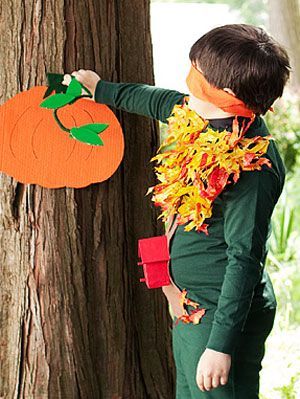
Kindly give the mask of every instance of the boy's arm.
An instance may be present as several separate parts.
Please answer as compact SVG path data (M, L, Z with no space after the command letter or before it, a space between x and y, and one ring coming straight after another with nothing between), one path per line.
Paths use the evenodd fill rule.
M250 308L255 286L260 280L263 267L261 260L265 252L265 246L268 236L269 224L273 210L281 192L277 176L273 171L259 170L242 172L239 181L222 194L225 202L224 217L224 234L227 245L228 262L216 312L215 313L211 333L206 347L223 353L232 354L238 337L244 326Z
M188 95L177 91L165 89L140 83L117 83L105 81L101 79L97 84L94 97L96 102L106 104L125 111L150 117L166 123L175 104L183 103L184 97Z

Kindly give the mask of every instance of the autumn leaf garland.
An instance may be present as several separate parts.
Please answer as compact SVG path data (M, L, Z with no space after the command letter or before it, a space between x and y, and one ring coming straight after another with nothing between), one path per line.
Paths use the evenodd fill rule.
M176 104L168 121L168 133L166 138L159 148L156 156L149 161L156 161L159 166L155 167L156 175L160 183L148 189L146 195L153 193L152 200L156 206L160 206L162 210L160 217L164 222L173 214L178 213L178 224L184 224L189 222L185 227L184 231L189 231L194 228L207 234L208 224L204 223L205 219L212 216L212 203L230 181L231 176L235 184L239 178L241 171L261 170L262 165L272 166L270 160L261 156L266 153L272 135L249 138L243 137L252 122L254 117L250 121L246 127L243 121L241 129L236 116L233 122L233 132L213 130L208 126L209 122L188 107L188 97L185 97L184 105ZM159 153L163 147L174 145L172 149Z

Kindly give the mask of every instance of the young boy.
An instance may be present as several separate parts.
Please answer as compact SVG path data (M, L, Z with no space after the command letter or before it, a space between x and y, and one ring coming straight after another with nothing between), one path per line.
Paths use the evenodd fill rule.
M173 349L177 372L176 399L259 399L259 373L265 349L265 341L272 329L275 316L277 303L269 276L264 266L267 254L267 241L271 232L271 216L282 191L285 178L285 169L275 143L272 139L264 156L271 161L272 167L263 166L261 170L243 171L235 184L228 185L213 202L212 216L207 220L209 235L194 230L184 231L184 225L175 225L175 232L170 241L170 272L174 285L164 291L171 305L175 317L173 325ZM215 28L200 38L190 49L191 68L187 81L190 93L186 94L138 83L114 83L101 80L95 72L82 70L71 73L93 93L95 101L166 122L176 104L182 104L188 95L188 107L209 121L209 127L217 131L231 130L234 117L249 122L251 114L255 117L244 137L265 136L269 134L261 115L265 114L277 98L281 97L290 72L289 59L285 49L260 28L242 23ZM206 311L199 324L174 322L182 314L183 308L177 301L177 291L186 288L190 299L199 303Z

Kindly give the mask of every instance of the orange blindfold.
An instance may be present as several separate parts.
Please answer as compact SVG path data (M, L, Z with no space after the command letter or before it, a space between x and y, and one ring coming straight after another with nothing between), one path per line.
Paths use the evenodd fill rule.
M200 99L211 103L215 105L219 108L226 112L231 113L235 115L247 117L252 117L255 113L247 107L242 100L238 99L233 95L228 93L221 89L216 88L210 85L201 72L192 64L188 75L186 81L188 87L191 93L196 97Z

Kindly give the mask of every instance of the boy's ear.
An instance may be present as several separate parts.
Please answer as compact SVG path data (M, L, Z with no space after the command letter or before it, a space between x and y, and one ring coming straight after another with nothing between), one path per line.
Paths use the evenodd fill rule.
M230 94L231 94L236 97L236 95L231 89L227 88L223 88L223 90L229 93Z

